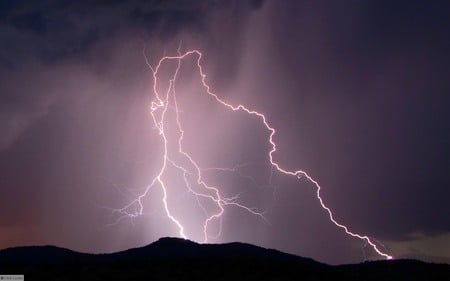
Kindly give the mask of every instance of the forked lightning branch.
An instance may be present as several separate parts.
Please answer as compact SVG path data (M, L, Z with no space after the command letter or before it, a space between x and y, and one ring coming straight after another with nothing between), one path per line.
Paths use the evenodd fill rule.
M392 259L393 257L380 249L380 245L367 235L359 234L351 231L348 226L338 221L330 208L326 205L321 196L321 187L318 182L302 170L288 170L274 160L274 153L278 150L273 138L277 131L272 127L264 114L250 109L242 104L234 105L225 101L212 91L206 80L206 75L202 66L202 53L198 50L191 50L181 54L162 57L154 67L148 64L153 76L153 90L154 99L150 106L151 119L160 136L163 149L157 174L150 184L128 204L122 208L113 210L121 215L121 218L128 217L134 217L142 215L144 211L144 199L148 196L151 188L160 188L162 193L161 200L165 216L177 227L179 236L187 239L185 223L175 215L169 203L170 184L166 182L164 176L169 167L179 170L186 189L193 195L204 216L202 228L203 234L203 242L207 242L212 238L216 238L221 235L222 227L222 219L227 208L231 206L239 208L246 212L265 220L264 213L249 207L241 203L238 196L227 197L221 192L221 188L210 183L204 178L199 163L184 147L184 130L177 101L177 80L181 66L187 58L195 59L196 69L191 70L198 73L198 78L205 90L206 94L211 96L216 102L230 110L230 115L234 112L241 111L258 118L270 134L267 140L271 148L266 157L275 171L288 176L307 179L315 188L315 193L319 204L327 214L331 222L350 236L363 241L368 245L379 255L387 259ZM169 76L167 90L160 92L158 85L159 77L162 67L170 63L175 63L176 67ZM169 154L169 147L176 146L177 159L183 159L183 161L174 161ZM175 122L169 122L169 113L172 109L175 113ZM176 140L168 136L168 129L176 131ZM216 206L210 209L204 204ZM212 227L213 223L219 227Z

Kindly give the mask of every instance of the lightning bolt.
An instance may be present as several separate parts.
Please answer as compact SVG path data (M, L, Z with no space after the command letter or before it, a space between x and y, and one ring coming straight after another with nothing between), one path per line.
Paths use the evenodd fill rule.
M369 236L351 232L347 226L337 221L332 211L324 202L321 196L322 186L303 170L288 170L275 161L273 155L278 150L274 138L276 131L269 123L265 115L241 104L233 105L225 101L212 91L206 80L206 76L201 63L203 55L199 50L191 50L182 54L179 47L177 56L163 56L154 68L150 63L144 53L147 65L152 72L153 80L153 92L155 99L151 102L150 109L151 118L154 126L158 131L163 143L163 150L160 169L156 176L143 192L127 205L120 209L113 210L121 215L117 222L126 217L135 217L144 214L144 206L142 201L153 187L158 186L162 189L162 203L166 216L177 227L179 236L186 238L185 229L182 222L173 215L168 200L168 187L163 178L169 165L183 173L183 180L187 191L197 198L197 203L203 212L204 216L203 227L203 242L207 243L210 238L216 238L221 235L222 227L222 218L226 207L231 206L239 208L266 221L263 212L239 203L239 195L230 198L221 194L219 187L208 184L203 178L202 171L209 170L236 171L239 166L232 168L210 168L202 169L189 153L183 148L184 132L180 118L180 111L178 107L176 91L176 82L182 62L188 57L194 57L201 81L207 95L211 96L218 103L234 112L241 111L258 118L269 133L268 143L271 147L268 156L272 170L298 179L305 178L315 187L316 196L321 206L326 212L331 222L350 236L361 240L368 245L379 255L387 259L394 258L380 249L379 245L372 240ZM170 158L169 139L167 131L169 108L174 110L177 133L176 153L183 161L176 161ZM162 66L170 62L176 62L176 67L169 80L168 90L161 94L157 87L159 79L158 75ZM218 221L218 229L215 234L211 234L211 223ZM214 211L204 205L205 200L214 205Z

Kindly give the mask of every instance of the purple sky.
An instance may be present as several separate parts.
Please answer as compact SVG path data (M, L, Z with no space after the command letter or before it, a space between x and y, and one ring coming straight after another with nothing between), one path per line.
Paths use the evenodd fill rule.
M177 229L161 210L161 190L155 187L145 201L146 215L110 226L118 218L106 209L123 207L154 179L161 161L161 140L151 121L149 110L152 99L152 73L146 63L143 50L152 66L164 55L175 55L180 42L182 51L194 48L202 50L204 68L213 91L226 101L263 112L277 132L274 139L279 147L274 159L287 168L305 170L323 186L322 196L338 220L356 232L369 235L384 245L387 251L394 256L446 262L450 261L450 172L450 123L449 4L444 1L313 1L77 1L74 5L68 1L0 1L0 241L0 248L22 245L51 244L85 252L109 252L145 245L163 236L177 236ZM201 167L230 167L244 163L237 173L205 171L205 177L228 195L240 194L240 203L266 211L266 222L237 208L227 208L223 221L223 236L210 242L243 241L308 257L327 263L350 263L378 257L360 241L349 237L331 223L316 198L313 186L306 181L271 172L268 156L267 132L259 121L242 113L233 113L208 99L199 83L199 76L193 60L186 60L177 84L181 113L186 131L186 145ZM173 174L169 201L185 222L191 239L200 240L199 212Z

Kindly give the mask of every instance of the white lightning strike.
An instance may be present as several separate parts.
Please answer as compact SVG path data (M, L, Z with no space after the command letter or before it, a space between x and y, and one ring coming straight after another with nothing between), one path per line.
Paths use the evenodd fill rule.
M268 140L271 146L268 156L270 163L275 170L283 174L297 177L299 179L303 177L313 184L316 189L316 196L322 208L326 211L331 222L351 236L362 240L371 247L379 255L387 259L392 259L394 257L382 251L379 247L370 237L353 232L345 225L340 223L335 219L332 211L324 202L320 193L322 188L317 181L302 170L292 171L284 168L273 159L273 154L278 150L273 138L277 130L270 126L264 114L250 109L241 104L233 105L226 102L213 93L206 81L206 75L201 64L202 54L199 50L193 49L182 54L178 51L178 56L163 56L155 67L151 67L146 57L146 61L153 74L153 92L155 99L151 104L150 111L154 126L158 131L163 143L162 163L159 172L148 187L134 200L122 208L113 210L121 215L117 222L126 217L135 217L144 214L142 201L152 187L158 185L163 193L162 201L165 213L170 220L177 226L179 234L182 238L187 238L183 224L173 215L167 201L168 197L167 186L163 179L168 164L181 171L187 190L195 196L198 204L205 216L203 227L203 242L208 242L209 237L216 238L220 236L222 225L222 216L227 206L234 206L242 209L265 220L264 213L248 207L238 202L239 196L235 196L231 198L224 197L220 192L219 188L206 183L202 176L202 171L210 169L233 171L237 168L213 168L201 169L199 165L183 147L184 132L180 120L175 87L177 77L182 62L186 57L195 56L197 69L200 75L202 85L205 89L207 94L211 96L220 104L233 111L242 111L259 118L270 133ZM186 160L190 168L169 159L168 152L169 141L165 129L167 122L167 113L169 106L174 109L178 133L178 154ZM177 66L169 81L169 87L163 95L157 89L158 73L162 65L170 61L177 61ZM200 198L208 200L217 207L217 211L213 212L209 211L202 205ZM212 221L218 221L219 229L215 235L211 235L208 230ZM187 176L194 176L200 190L194 190Z

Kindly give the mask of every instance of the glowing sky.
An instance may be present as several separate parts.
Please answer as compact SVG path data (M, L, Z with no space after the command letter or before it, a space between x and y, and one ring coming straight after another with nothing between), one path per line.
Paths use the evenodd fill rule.
M195 48L203 51L203 65L213 92L232 104L242 104L265 114L277 133L274 139L279 147L274 159L288 169L306 171L323 186L322 197L338 219L356 232L366 234L384 245L389 254L438 261L450 260L449 180L450 114L448 48L448 4L444 1L427 4L416 1L347 1L338 5L333 1L161 1L69 2L49 1L0 1L0 248L21 245L52 244L86 252L109 252L147 244L163 236L178 236L178 229L162 210L161 190L154 187L144 201L144 215L131 219L122 219L109 208L122 208L153 181L161 164L162 142L150 116L153 76L148 64L155 67L160 57ZM177 99L184 128L186 149L192 152L208 181L223 188L222 192L230 197L239 194L239 202L264 213L266 221L240 208L228 208L222 222L222 235L210 242L242 241L277 249L331 263L346 263L378 258L363 242L348 236L331 223L315 197L315 191L310 182L275 173L268 162L268 132L258 119L241 112L234 113L206 97L193 57L182 66L177 81ZM172 187L169 201L176 214L186 222L188 238L202 241L202 211L182 184L179 170L173 167L166 179ZM160 72L169 79L173 64ZM214 168L237 168L233 172Z

